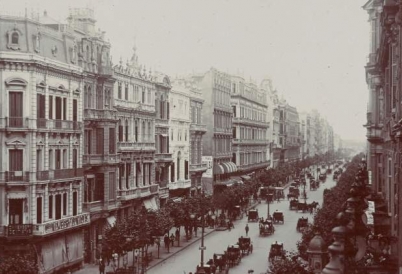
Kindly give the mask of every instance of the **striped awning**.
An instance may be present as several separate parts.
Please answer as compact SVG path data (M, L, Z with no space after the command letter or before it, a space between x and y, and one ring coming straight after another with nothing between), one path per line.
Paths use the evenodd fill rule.
M221 163L221 165L223 168L226 174L227 173L232 173L237 171L237 166L232 162L223 162L225 163Z
M216 163L214 163L213 170L213 174L216 175L223 174L225 173L224 169L220 164Z

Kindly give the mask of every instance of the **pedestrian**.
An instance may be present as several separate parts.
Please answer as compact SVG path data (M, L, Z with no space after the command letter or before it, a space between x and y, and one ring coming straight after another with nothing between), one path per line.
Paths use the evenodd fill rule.
M101 274L105 274L105 265L102 258L100 258L99 261L99 273Z
M178 246L179 246L179 242L180 234L179 228L176 228L175 235L176 238L178 242Z
M173 248L174 244L175 236L174 237L173 233L171 233L170 240L170 244Z
M228 231L231 231L231 222L229 221L228 220L227 225Z
M169 251L169 242L170 240L168 234L165 234L164 239L165 249L166 247Z
M245 228L246 234L246 238L248 236L249 228L248 224L247 223Z

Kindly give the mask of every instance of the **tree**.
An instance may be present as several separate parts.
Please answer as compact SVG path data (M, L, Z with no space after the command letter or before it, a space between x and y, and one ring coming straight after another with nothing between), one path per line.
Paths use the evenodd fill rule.
M359 164L363 154L359 154L354 157L352 161L348 166L345 172L343 172L336 186L328 190L324 190L324 201L320 210L314 215L314 224L305 229L302 234L302 239L297 244L298 250L300 255L303 259L307 259L307 248L310 241L314 236L316 231L320 233L327 245L331 244L333 237L331 231L337 225L337 215L346 208L346 201L349 197L349 191L353 182L354 182L355 176L359 168Z
M298 274L314 274L314 272L310 269L306 261L301 260L295 252L287 252L285 257L281 260L275 260L270 267L270 272L268 273L277 274L287 274L291 273Z
M32 250L25 254L13 254L7 255L3 257L0 257L0 274L35 274L39 273L38 265L37 265L35 256Z

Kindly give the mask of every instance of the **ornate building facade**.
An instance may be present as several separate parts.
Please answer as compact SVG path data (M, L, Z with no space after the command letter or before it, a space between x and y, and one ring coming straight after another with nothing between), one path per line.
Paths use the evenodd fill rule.
M374 214L374 229L376 234L390 235L398 237L398 243L392 244L389 253L396 256L402 247L402 203L397 201L402 201L401 180L401 172L402 124L401 93L402 87L400 82L401 50L402 3L398 1L382 1L370 0L363 7L368 13L371 30L370 43L370 51L366 68L366 80L369 92L368 96L369 100L367 112L366 135L368 143L367 148L367 160L371 186L377 197L375 201L375 211L381 211L385 214ZM399 253L399 269L402 270L402 259Z
M208 167L206 163L202 161L203 149L202 143L203 136L206 132L206 126L204 123L204 119L205 119L202 115L202 110L204 102L201 91L193 82L187 83L190 94L190 117L191 121L190 128L190 167L191 189L191 195L193 196L201 193L202 185L202 177L203 173L207 171Z
M190 95L188 89L188 85L186 85L186 81L177 79L173 82L170 96L171 116L169 123L170 133L170 151L172 152L173 162L170 169L170 174L169 193L170 197L190 196L191 182L189 170L190 148Z
M267 138L267 130L269 126L266 115L268 107L266 99L267 95L264 89L260 89L253 83L247 83L243 78L236 76L231 76L231 104L233 111L233 119L232 154L233 152L232 162L236 164L238 171L237 175L247 175L267 168L269 165L267 158L267 153L269 146L269 141Z
M193 75L189 78L200 88L204 101L202 112L207 130L202 139L203 156L203 162L208 165L208 170L202 175L202 183L205 191L208 193L213 193L213 185L217 182L224 182L229 180L231 175L237 172L237 167L232 161L232 108L230 104L231 88L231 79L230 75L212 68L204 74L198 75Z
M0 62L0 84L2 107L0 113L0 129L2 164L0 168L0 253L14 252L24 250L31 244L35 250L41 272L48 273L83 262L84 238L83 228L89 225L91 216L83 210L82 199L85 189L82 158L83 150L83 94L86 77L82 67L77 63L78 54L77 50L78 46L73 29L68 27L57 29L49 27L47 14L40 18L0 16L0 25L5 37L0 44L1 57Z

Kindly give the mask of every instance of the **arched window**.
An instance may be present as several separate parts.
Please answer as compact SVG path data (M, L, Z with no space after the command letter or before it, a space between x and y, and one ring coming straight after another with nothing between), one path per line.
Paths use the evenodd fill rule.
M14 44L18 44L19 42L19 34L17 32L13 32L11 38L11 43Z
M129 131L129 124L127 119L125 122L125 141L127 142L128 141Z
M149 105L150 103L151 105L151 91L148 89L147 100Z

